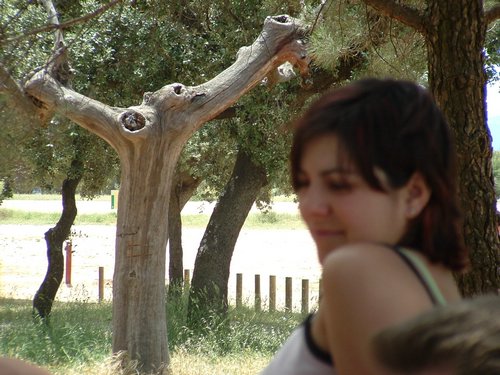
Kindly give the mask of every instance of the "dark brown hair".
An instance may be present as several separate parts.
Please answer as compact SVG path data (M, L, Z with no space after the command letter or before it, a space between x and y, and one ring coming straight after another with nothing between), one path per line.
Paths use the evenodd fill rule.
M294 135L291 153L291 175L294 188L298 187L297 177L305 145L311 140L326 134L334 134L341 144L342 156L355 165L364 179L373 189L384 190L375 173L375 168L379 168L387 175L391 188L399 188L405 185L415 172L421 172L432 192L429 202L420 215L411 222L406 234L400 241L399 245L411 247L423 253L433 262L438 262L455 271L464 270L468 259L463 239L461 214L458 205L455 150L447 123L429 93L415 83L395 80L365 79L323 95L295 123Z

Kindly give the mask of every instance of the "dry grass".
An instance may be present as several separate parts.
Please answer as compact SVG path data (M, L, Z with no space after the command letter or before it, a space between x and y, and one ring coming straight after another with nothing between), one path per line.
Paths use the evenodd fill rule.
M171 359L171 365L169 371L165 371L165 375L231 375L235 374L242 375L254 375L259 373L269 361L271 357L260 354L254 352L242 353L238 356L234 355L223 357L209 357L203 356L198 353L189 353L185 350L181 350L172 354ZM129 363L125 368L121 368L120 361L124 358L120 355L111 357L99 364L83 364L80 366L60 367L49 369L54 375L134 375L138 372L136 372L134 363Z
M177 352L172 356L171 363L171 375L231 375L235 374L242 375L254 375L259 373L265 365L269 362L270 357L254 353L241 353L237 356L233 355L232 356L208 358L195 354L184 352Z

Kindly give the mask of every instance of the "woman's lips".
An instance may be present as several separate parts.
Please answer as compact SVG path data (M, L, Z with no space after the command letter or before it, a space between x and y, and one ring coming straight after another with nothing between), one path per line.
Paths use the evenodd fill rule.
M321 237L339 236L343 234L344 233L340 230L322 229L314 229L310 231L312 232L314 236Z

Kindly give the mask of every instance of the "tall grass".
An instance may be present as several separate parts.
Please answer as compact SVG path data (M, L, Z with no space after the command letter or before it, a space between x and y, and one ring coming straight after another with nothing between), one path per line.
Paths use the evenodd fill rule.
M32 317L31 301L7 299L0 299L0 356L15 357L32 362L47 368L56 375L74 375L78 374L95 375L117 374L125 372L117 369L116 362L111 355L111 307L110 303L68 302L56 302L48 325ZM186 324L187 306L187 298L185 294L175 299L170 298L166 308L168 323L169 345L171 353L171 375L188 375L200 374L207 375L236 374L245 375L257 374L302 318L299 314L255 312L245 307L230 309L228 317L223 319L208 316L200 320L197 327L188 328Z

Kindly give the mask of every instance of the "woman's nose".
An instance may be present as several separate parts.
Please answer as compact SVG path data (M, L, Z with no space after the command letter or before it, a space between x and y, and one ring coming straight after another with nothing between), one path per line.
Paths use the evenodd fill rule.
M308 190L307 192L300 196L299 201L299 208L304 215L315 215L322 216L327 215L331 213L331 207L330 203L326 198L324 193L319 189L313 189Z

